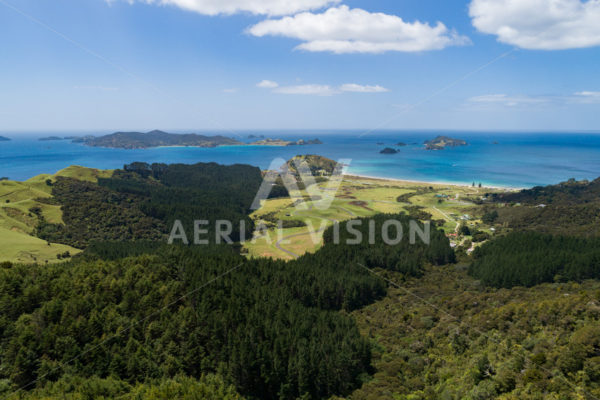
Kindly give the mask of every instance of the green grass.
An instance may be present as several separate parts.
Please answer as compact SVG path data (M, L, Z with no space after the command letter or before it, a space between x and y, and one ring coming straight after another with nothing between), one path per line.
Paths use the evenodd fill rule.
M66 245L58 244L49 244L45 241L21 232L0 227L0 262L4 261L8 261L16 263L43 263L47 262L52 263L61 261L56 256L67 251L72 255L80 253L81 251Z
M307 193L292 193L292 199L272 199L263 202L261 208L251 216L258 221L264 215L274 213L275 218L283 220L295 220L310 221L315 230L319 229L322 221L327 221L327 227L332 224L332 220L343 221L353 218L366 217L380 213L397 213L406 210L406 206L415 205L423 207L425 212L431 213L433 219L446 221L442 227L447 233L453 233L461 221L459 217L465 214L472 215L476 205L460 199L476 196L494 190L451 185L393 181L346 176L329 208L318 208L320 202L306 201L310 209L300 210L293 206L294 201L301 199ZM309 233L309 227L284 229L280 236L286 237L291 235L304 234L290 239L290 243L280 245L285 249L299 255L318 250L322 244L320 237L315 243ZM268 230L269 242L264 238L256 240L255 243L247 242L244 246L251 257L263 256L276 258L289 259L293 257L274 246L277 240L276 228ZM409 204L397 202L397 197L404 194L416 192L425 188L434 188L430 192L413 196ZM445 199L441 203L436 195L446 195L456 200ZM327 183L321 183L320 189L327 187ZM481 221L470 221L472 225Z
M41 215L50 223L63 223L60 206L47 204L43 200L51 197L52 186L46 181L55 182L58 176L94 182L99 178L112 176L113 170L100 170L73 166L62 170L53 175L45 174L39 175L23 182L9 181L0 181L0 261L23 262L58 262L57 255L68 251L73 255L80 251L71 247L57 244L49 245L44 241L32 236L38 218L30 210L34 207L38 207L41 211Z

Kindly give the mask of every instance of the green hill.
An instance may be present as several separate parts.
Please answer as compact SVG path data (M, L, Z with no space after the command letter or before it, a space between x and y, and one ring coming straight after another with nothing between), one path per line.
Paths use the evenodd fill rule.
M55 262L59 261L57 256L68 252L72 255L79 253L78 249L65 245L52 244L49 246L47 242L36 237L34 232L39 218L43 217L48 223L57 224L63 224L62 213L59 204L52 204L52 189L55 182L62 177L67 177L89 182L97 182L98 178L110 177L113 172L75 166L71 166L52 175L48 174L39 175L23 182L9 181L0 181L0 261L27 262Z

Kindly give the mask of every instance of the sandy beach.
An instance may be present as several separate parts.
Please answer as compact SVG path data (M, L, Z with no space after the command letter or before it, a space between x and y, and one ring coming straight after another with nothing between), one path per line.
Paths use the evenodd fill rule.
M466 187L470 188L473 187L472 184L463 183L459 183L439 181L426 181L414 180L400 179L367 175L345 174L343 178L352 178L373 180L393 182L397 183L416 184L428 185L443 186ZM491 185L482 185L481 189L489 189L503 191L517 191L525 189L525 188ZM478 188L477 186L474 188Z

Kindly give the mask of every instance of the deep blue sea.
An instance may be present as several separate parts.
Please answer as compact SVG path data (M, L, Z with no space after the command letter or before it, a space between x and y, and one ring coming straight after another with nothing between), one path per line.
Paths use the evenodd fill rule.
M234 134L220 133L249 143L248 134L263 134L270 138L310 139L319 138L325 144L287 147L235 146L212 148L177 147L136 150L97 148L72 143L68 140L54 141L38 141L39 136L72 136L72 132L59 133L19 134L1 133L13 140L0 143L0 177L7 177L13 180L25 180L41 173L54 173L70 165L78 165L103 169L121 168L124 164L136 161L174 163L216 162L223 164L244 163L267 169L276 158L288 159L298 154L316 154L335 159L351 159L348 173L391 178L469 184L473 182L510 187L526 187L556 183L570 179L594 179L600 176L600 134L582 133L517 133L485 132L397 131L375 132L360 136L364 131L304 131L300 132L248 131ZM442 151L426 151L422 141L434 138L438 133L468 141L470 146L446 149ZM378 152L385 147L390 147L399 142L404 142L409 146L397 148L401 151L394 155L383 155Z

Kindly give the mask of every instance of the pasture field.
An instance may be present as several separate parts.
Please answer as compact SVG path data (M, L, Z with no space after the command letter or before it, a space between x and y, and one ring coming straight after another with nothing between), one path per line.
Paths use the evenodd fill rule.
M243 245L249 257L270 257L284 259L292 259L308 252L314 252L322 246L322 232L336 221L341 221L384 213L414 212L416 208L431 215L431 219L439 221L443 230L450 235L456 233L461 223L486 231L480 220L472 215L478 206L470 200L478 199L486 193L500 191L500 189L463 186L447 184L400 181L351 176L345 176L337 192L325 190L327 183L318 184L320 190L328 196L333 196L330 206L324 207L327 199L313 200L305 193L291 193L291 199L271 199L263 202L261 208L253 213L252 217L259 225L261 221L268 225L269 229L256 232L254 241L248 241ZM276 220L305 222L306 226L286 228L279 231L273 224ZM461 239L451 237L457 246L469 237ZM301 208L295 205L304 199L305 207Z
M65 177L94 182L103 177L111 177L113 170L99 170L76 166L72 166L53 174L42 174L23 182L9 181L0 181L0 262L5 261L24 263L37 262L42 263L59 261L57 256L68 251L73 256L81 251L71 247L59 244L50 244L34 236L33 233L38 220L37 212L48 222L58 224L62 223L62 213L60 206L51 204L52 183L56 181L57 177Z

